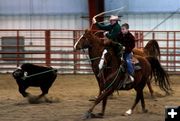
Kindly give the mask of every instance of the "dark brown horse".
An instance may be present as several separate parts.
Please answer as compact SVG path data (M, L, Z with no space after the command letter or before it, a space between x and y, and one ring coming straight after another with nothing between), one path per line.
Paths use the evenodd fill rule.
M123 90L122 84L125 77L125 73L123 71L122 67L124 63L123 61L118 59L115 55L114 51L109 50L110 52L109 57L107 61L109 67L112 67L110 68L106 68L103 70L104 76L104 78L98 78L97 74L99 73L99 70L97 66L100 60L92 60L92 67L98 80L100 89L100 94L96 100L95 101L92 107L90 108L85 116L85 118L98 117L103 117L104 114L108 96L110 95L117 89ZM127 88L125 89L128 90L134 88L136 92L136 97L135 101L133 105L125 114L130 115L137 104L141 99L141 104L143 112L147 112L145 105L143 94L143 90L152 73L153 73L155 77L155 81L159 83L159 87L163 90L167 92L169 91L170 87L168 76L161 66L159 62L156 58L152 57L148 57L146 58L139 56L135 56L139 61L142 69L135 72L135 80L133 84ZM104 49L104 45L102 40L91 33L90 31L86 30L84 35L82 35L78 41L76 43L74 47L77 50L88 48L89 52L89 56L91 59L94 58L99 57L101 56ZM102 110L101 114L94 115L92 112L96 105L103 101ZM156 64L154 67L154 63Z

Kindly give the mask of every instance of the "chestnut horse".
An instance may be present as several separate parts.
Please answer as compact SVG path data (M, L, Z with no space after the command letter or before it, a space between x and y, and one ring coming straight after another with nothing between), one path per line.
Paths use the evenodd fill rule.
M92 106L88 111L85 116L85 118L99 117L103 117L105 112L106 105L108 96L110 95L117 89L123 90L122 84L124 83L125 74L123 70L124 61L118 59L115 55L114 51L110 50L109 50L111 54L107 61L108 61L108 66L112 68L107 68L103 69L104 77L105 78L98 78L99 68L98 70L97 64L98 64L100 60L92 60L92 68L95 73L96 78L98 79L100 90L100 94L97 98ZM146 58L136 55L135 56L139 61L141 66L141 70L135 71L135 77L134 75L135 80L133 84L127 89L125 90L129 90L134 88L136 92L136 98L134 103L132 106L125 114L128 115L132 114L133 111L138 102L141 100L142 112L147 112L145 105L143 93L143 90L151 75L153 73L155 77L155 81L158 82L160 88L166 92L170 91L170 86L169 79L167 74L161 66L159 62L156 58L152 57L146 57ZM74 46L76 50L84 49L88 49L89 51L89 55L90 59L96 58L101 56L103 51L105 47L102 40L93 34L92 35L91 31L86 30L84 35L81 36ZM100 103L102 100L102 112L96 115L92 113L92 112L96 105Z
M134 48L133 51L133 53L138 55L146 57L147 56L156 57L154 58L160 59L160 48L158 42L155 40L150 40L143 49Z
M137 55L145 57L150 57L148 56L154 57L158 59L160 59L160 48L158 42L155 40L152 40L148 41L148 42L144 48L134 48L133 51L134 54ZM147 83L148 88L150 92L152 98L154 98L154 94L153 96L154 91L153 91L151 83L151 78ZM98 37L102 37L102 31L98 31L95 33L93 34L96 35ZM90 100L90 101L94 101L95 99L93 98L91 99ZM97 64L99 63L96 63L97 65L93 64L95 67L99 65ZM97 73L100 71L96 71L96 68L94 73L98 72ZM96 76L97 80L99 80L98 77L97 78ZM94 61L96 62L98 61ZM95 75L97 75L96 73Z
M148 41L148 42L145 47L141 49L137 48L134 48L133 51L134 54L137 55L145 57L153 57L159 60L160 58L160 48L158 42L155 40L152 40ZM147 85L150 92L152 98L154 98L153 92L154 94L154 92L151 85L151 80L147 82Z

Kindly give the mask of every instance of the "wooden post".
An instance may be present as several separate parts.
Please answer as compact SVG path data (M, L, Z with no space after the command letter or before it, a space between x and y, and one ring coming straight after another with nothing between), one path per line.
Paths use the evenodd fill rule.
M77 54L74 50L74 55L73 53L74 59L74 72L72 73L76 74L77 72L77 64L76 66L77 60ZM73 45L75 45L77 36L77 31L73 31Z
M20 42L19 31L17 31L16 44L17 53L16 51L17 55L16 53L17 56L16 57L17 61L16 62L18 68L19 64L20 54L19 56L20 48L19 49Z
M174 36L174 43L173 41L174 45L174 49L173 47L174 53L174 72L176 72L176 32L173 32Z
M141 32L140 35L140 47L143 48L144 46L144 39L143 32Z
M89 8L89 22L90 26L92 23L92 19L95 15L104 11L104 0L88 0ZM104 20L103 16L99 17L96 19L99 21L103 21ZM93 26L93 30L94 29L97 27Z
M138 47L139 47L139 39L138 32L135 32L134 37L135 35L135 39L136 41L135 42L135 46Z
M152 35L152 39L155 40L155 33L153 31Z
M46 66L50 66L51 62L50 63L51 59L50 61L51 58L50 53L51 49L50 46L51 48L50 37L50 30L46 30L45 33L45 50L46 54L45 52L46 56Z

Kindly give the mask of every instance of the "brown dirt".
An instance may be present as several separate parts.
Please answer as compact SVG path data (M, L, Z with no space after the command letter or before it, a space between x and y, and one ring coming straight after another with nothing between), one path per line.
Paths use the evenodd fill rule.
M51 97L57 101L52 103L29 104L26 98L23 98L18 92L17 86L14 79L9 75L1 75L0 82L0 121L81 121L83 115L93 103L88 101L89 98L97 95L98 89L96 81L93 75L60 75L50 90L48 97ZM146 121L144 120L153 121L164 121L164 110L165 106L180 105L180 76L172 76L171 79L172 83L172 87L174 91L172 95L168 96L164 96L164 93L157 88L153 83L153 85L155 92L156 100L152 100L146 86L144 91L145 95L146 108L148 109L149 113L142 113L140 104L137 105L132 116L128 116L126 117L122 115L133 103L135 96L135 90L127 91L120 91L120 95L114 94L114 99L108 100L105 118L101 119L91 119L91 121L121 121L119 120L128 121ZM38 95L40 92L39 88L31 88L27 90L34 95ZM93 112L99 112L101 108L101 104L99 104Z

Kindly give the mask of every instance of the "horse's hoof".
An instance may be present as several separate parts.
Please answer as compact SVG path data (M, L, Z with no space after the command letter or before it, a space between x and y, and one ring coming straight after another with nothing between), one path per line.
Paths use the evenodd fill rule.
M122 116L130 116L132 114L132 110L130 108L129 110L125 112Z
M94 118L103 118L103 114L102 113L94 114L90 112L86 112L84 116L83 115L83 120Z
M145 109L144 108L143 113L147 113L148 111L149 110Z
M130 116L132 114L124 113L123 112L122 116Z
M94 118L96 116L94 114L88 111L88 113L87 111L83 117L83 120L90 119L90 118Z

